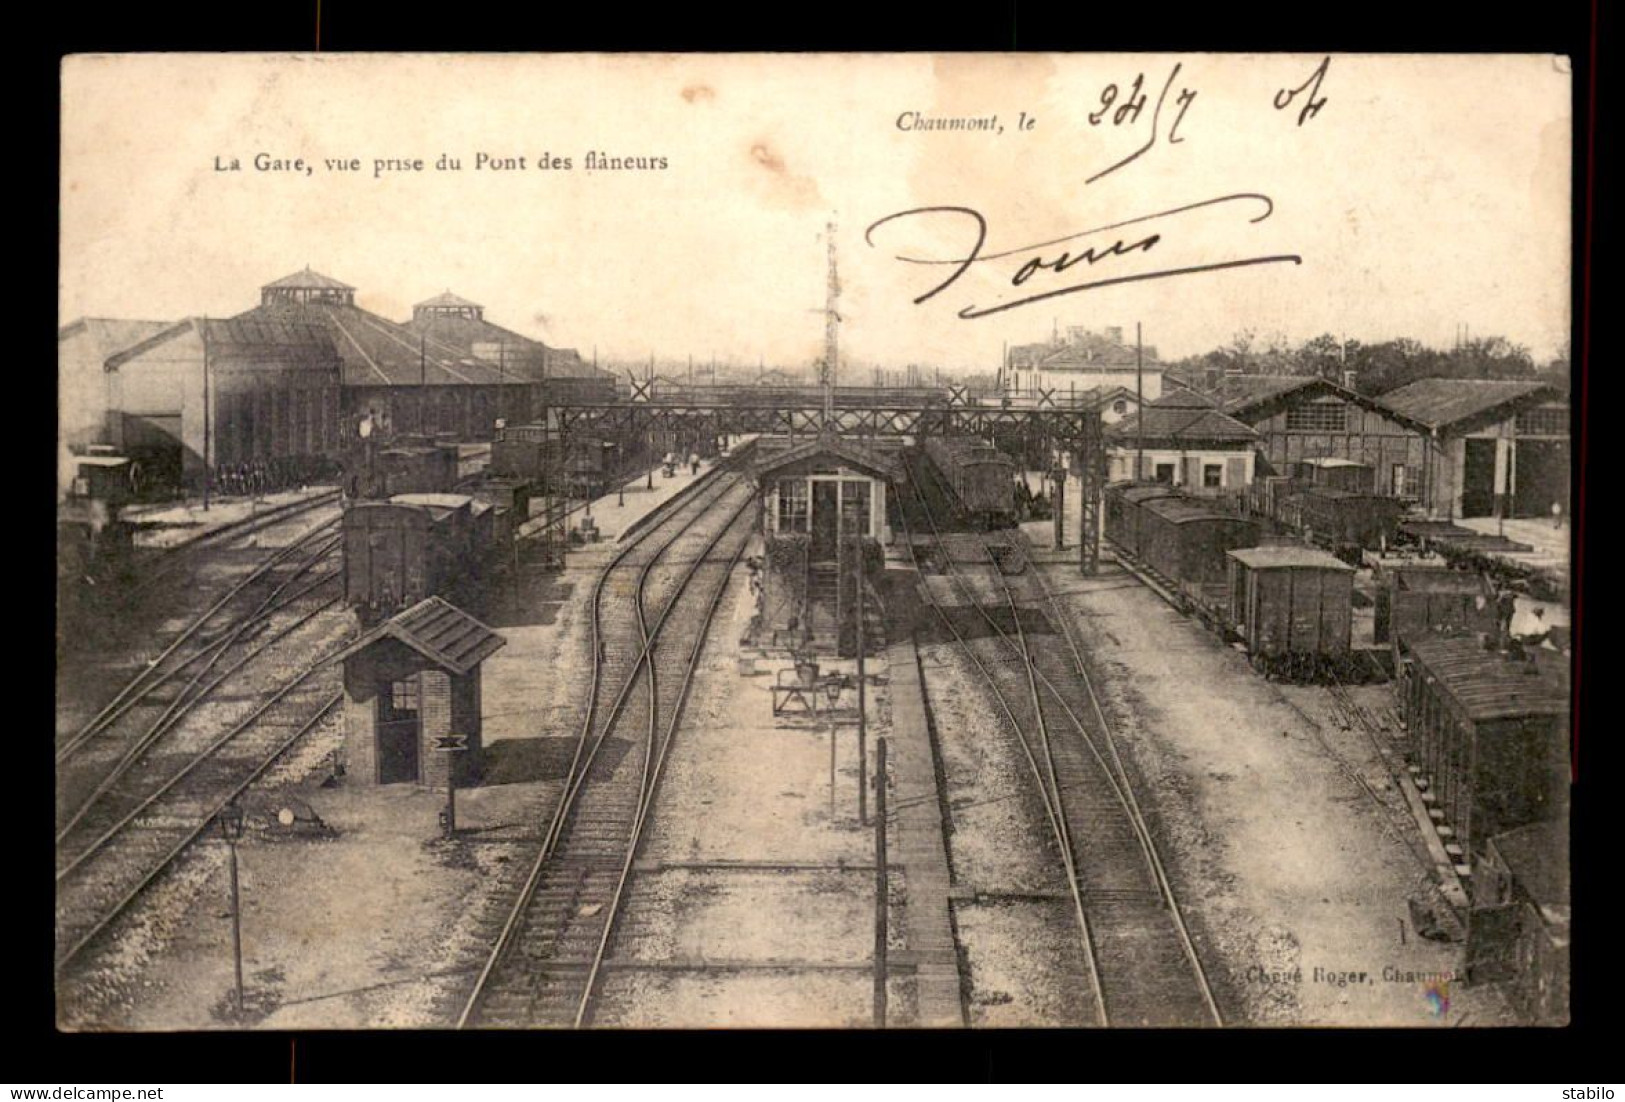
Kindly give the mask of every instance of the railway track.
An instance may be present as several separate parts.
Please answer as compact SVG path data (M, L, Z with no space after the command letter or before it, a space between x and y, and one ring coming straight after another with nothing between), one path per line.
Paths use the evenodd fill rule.
M610 950L637 851L709 626L752 531L753 490L743 478L727 473L639 534L604 568L591 600L593 672L588 702L567 779L533 861L458 1018L458 1027L580 1027L591 1020L601 966ZM632 613L615 615L609 606L616 599Z
M336 489L297 502L289 503L196 537L174 547L157 549L143 555L145 562L142 575L125 595L125 603L130 604L137 602L161 583L175 577L198 551L218 551L247 538L298 519L313 511L337 507L342 493Z
M1080 938L1096 1025L1222 1026L1222 1016L1076 642L1038 572L1024 570L1015 583L1008 574L1011 552L997 553L981 535L944 536L923 488L911 477L912 509L927 525L942 568L965 599L965 605L944 605L923 585L922 591L953 639L983 677L1025 757L1061 862ZM1064 646L1049 645L1034 636L1060 636ZM962 568L967 560L982 569L973 576ZM915 548L905 509L904 535Z
M170 867L227 803L238 796L338 706L332 671L324 667L352 631L336 590L338 539L324 521L269 557L190 623L153 664L139 672L92 721L58 746L56 967L64 970Z
M336 556L338 516L334 515L298 532L288 544L267 555L261 553L251 568L190 619L150 660L143 664L93 716L56 744L55 760L59 766L102 735L117 735L116 727L127 714L149 701L163 698L168 683L183 677L195 677L198 668L221 664L214 658L216 650L223 652L248 633L258 634L259 622L276 615L284 606L302 597L303 593L288 593L286 582L309 573L312 578L328 573L322 582L337 578ZM195 584L193 592L202 597L207 587Z

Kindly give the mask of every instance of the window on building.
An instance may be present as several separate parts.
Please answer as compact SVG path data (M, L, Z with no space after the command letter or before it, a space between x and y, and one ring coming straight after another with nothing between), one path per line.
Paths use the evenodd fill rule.
M1344 432L1347 427L1347 408L1342 402L1310 402L1287 410L1286 426L1288 431L1329 432Z
M1569 431L1569 410L1564 407L1541 407L1520 413L1516 419L1516 432L1521 435L1566 436Z
M381 702L384 714L381 718L386 721L412 718L418 716L420 709L419 687L416 676L405 680L389 682L383 687L381 694Z
M805 533L809 531L810 502L807 481L803 479L788 479L778 482L779 508L778 531L782 533Z
M1205 488L1215 489L1222 487L1222 477L1223 469L1221 464L1211 463L1203 465L1202 484Z
M1175 464L1169 463L1157 463L1155 467L1154 480L1161 483L1170 484L1174 483L1175 469Z
M1119 398L1112 403L1112 411L1118 415L1122 415L1126 414L1128 407L1126 400Z

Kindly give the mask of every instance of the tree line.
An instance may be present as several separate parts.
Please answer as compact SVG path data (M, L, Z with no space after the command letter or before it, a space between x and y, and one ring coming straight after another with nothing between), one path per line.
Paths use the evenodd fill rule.
M1537 364L1529 349L1500 336L1470 337L1451 349L1435 349L1408 337L1369 344L1353 339L1342 341L1332 334L1322 334L1294 347L1282 335L1263 336L1250 329L1241 331L1222 347L1165 364L1195 375L1198 382L1213 373L1317 376L1342 383L1346 372L1354 372L1353 388L1368 395L1378 395L1423 378L1538 380L1558 387L1566 393L1570 384L1570 363L1567 343L1548 363Z

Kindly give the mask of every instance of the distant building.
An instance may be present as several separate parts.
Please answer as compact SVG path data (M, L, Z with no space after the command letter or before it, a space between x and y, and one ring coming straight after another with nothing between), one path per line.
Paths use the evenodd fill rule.
M1221 377L1215 390L1205 395L1227 414L1252 427L1258 434L1259 475L1291 475L1303 460L1334 458L1352 461L1369 469L1369 483L1357 489L1424 503L1426 457L1421 424L1347 387L1316 376L1231 375Z
M469 356L497 365L504 393L513 396L508 386L524 387L522 402L498 402L502 419L510 421L529 421L539 416L544 400L613 401L615 390L614 376L583 361L577 350L556 348L495 324L485 318L485 307L448 291L414 306L409 329L441 345L455 347Z
M1072 325L1063 340L1058 330L1049 342L1012 346L1002 376L1002 390L1013 399L1033 399L1048 393L1057 405L1069 404L1074 395L1097 389L1103 392L1119 388L1135 395L1137 380L1137 353L1134 345L1126 344L1121 327L1109 327L1097 332ZM1145 345L1139 354L1143 369L1139 374L1139 385L1147 403L1162 396L1162 367L1154 347Z

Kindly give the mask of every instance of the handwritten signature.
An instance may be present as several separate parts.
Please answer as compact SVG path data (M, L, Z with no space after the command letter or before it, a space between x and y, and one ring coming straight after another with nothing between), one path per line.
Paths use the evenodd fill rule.
M987 305L968 304L957 312L960 319L976 319L1066 295L1109 286L1268 264L1302 264L1300 254L1265 255L1140 271L1097 278L1092 275L1097 266L1152 252L1164 243L1164 232L1139 229L1106 242L1106 235L1128 227L1147 227L1199 209L1235 204L1257 205L1259 211L1248 224L1260 223L1272 215L1275 203L1261 193L1234 193L1096 227L1053 239L993 252L987 252L988 220L974 208L958 206L919 207L891 214L871 224L865 232L866 243L876 248L875 231L902 222L939 228L942 223L958 224L970 241L969 247L948 258L895 255L896 260L913 265L953 267L947 277L912 301L920 306L953 286L974 265L994 265L1019 292L1014 298ZM1056 287L1053 279L1081 266L1091 277ZM1083 248L1070 244L1094 236L1103 240Z

